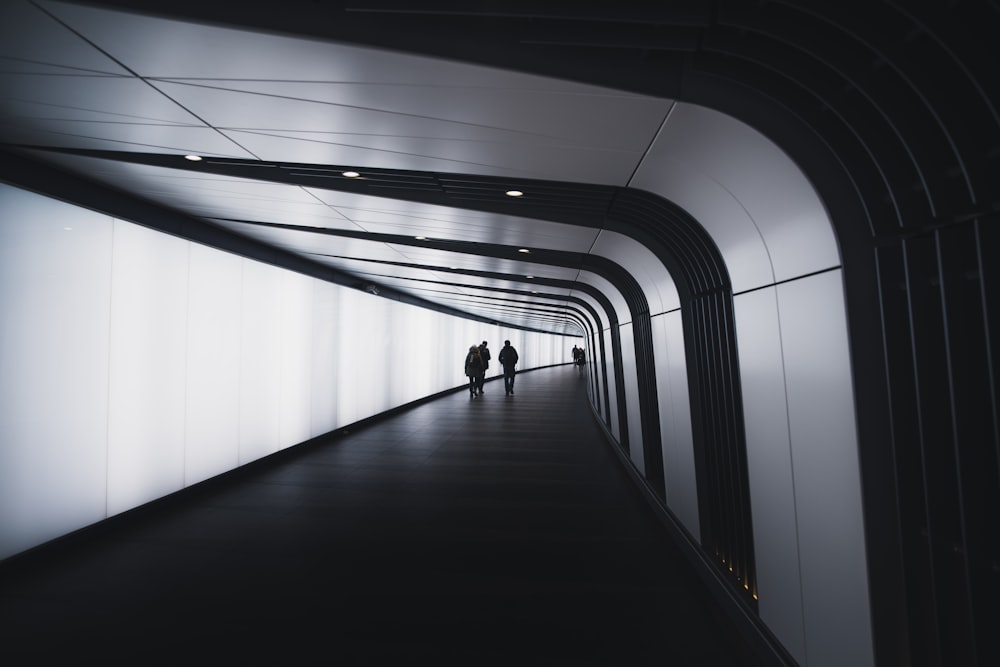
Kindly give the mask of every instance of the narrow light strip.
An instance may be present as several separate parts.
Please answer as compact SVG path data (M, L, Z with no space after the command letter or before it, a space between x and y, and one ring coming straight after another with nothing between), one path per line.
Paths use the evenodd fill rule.
M191 161L201 161L202 157L198 155L191 154L183 156L188 160Z
M356 178L360 176L360 173L356 171L349 171L351 170L342 172L342 176L349 178Z
M519 190L511 189L513 190L509 190L504 193L508 196L513 197L518 197L523 196L523 192Z

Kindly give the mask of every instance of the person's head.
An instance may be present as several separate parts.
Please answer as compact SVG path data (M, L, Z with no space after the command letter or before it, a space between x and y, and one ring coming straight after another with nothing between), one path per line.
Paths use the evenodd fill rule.
M505 346L510 346L510 342L509 340L505 340L504 343Z
M482 345L483 347L487 346L487 341L483 340L485 341L482 341Z
M475 345L471 346L470 345L469 352L478 352L478 347Z

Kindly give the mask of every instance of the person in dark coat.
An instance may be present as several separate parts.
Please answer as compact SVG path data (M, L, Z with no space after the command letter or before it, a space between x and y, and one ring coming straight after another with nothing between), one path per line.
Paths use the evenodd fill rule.
M516 371L515 369L518 359L518 354L515 348L512 347L509 340L505 340L504 345L498 356L498 360L503 368L504 383L506 395L513 394L514 380Z
M491 357L491 353L487 346L487 341L484 340L478 347L483 364L483 373L478 384L478 391L481 396L484 392L484 387L485 375L488 368Z
M478 346L474 345L469 348L464 364L464 371L469 380L469 387L471 396L475 396L480 389L483 379L485 368Z

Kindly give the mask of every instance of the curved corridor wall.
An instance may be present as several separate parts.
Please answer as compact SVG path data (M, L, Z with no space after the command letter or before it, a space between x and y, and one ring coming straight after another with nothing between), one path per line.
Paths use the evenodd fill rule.
M830 220L818 195L797 165L770 140L746 124L708 108L678 102L628 185L658 195L680 207L703 227L715 242L731 281L728 297L738 357L727 370L738 383L745 431L749 503L745 510L752 515L755 582L739 583L752 589L760 617L797 662L804 665L872 665L874 661L854 393L840 256ZM660 402L661 443L644 442L646 447L662 446L667 507L698 540L698 490L692 484L699 446L712 448L690 434L690 422L700 419L698 403L691 401L691 420L676 413L689 399L678 380L691 370L680 351L696 348L715 322L692 314L682 294L688 332L669 314L654 318L656 379ZM632 340L624 328L621 335L625 368L644 362L626 342ZM705 378L695 378L694 388L705 391ZM708 430L700 438L716 437Z
M519 351L521 370L564 362L577 339L488 325L381 298L214 249L18 189L0 184L0 547L0 560L278 451L393 408L465 383L461 364L468 346L486 339L494 346L508 338Z

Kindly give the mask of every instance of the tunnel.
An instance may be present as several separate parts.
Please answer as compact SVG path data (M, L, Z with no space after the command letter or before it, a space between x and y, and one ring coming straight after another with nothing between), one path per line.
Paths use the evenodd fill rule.
M619 467L765 665L994 665L1000 658L994 630L1000 581L1000 429L992 326L996 312L1000 150L996 35L1000 11L990 2L682 2L661 6L566 9L554 3L266 3L9 0L0 8L0 313L0 569L28 562L67 539L280 454L465 390L458 360L471 343L512 341L526 379L568 370L574 345L586 350L580 376L590 413Z

